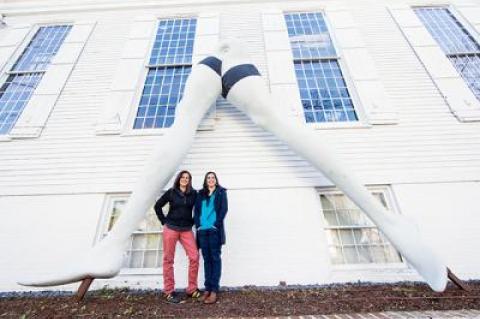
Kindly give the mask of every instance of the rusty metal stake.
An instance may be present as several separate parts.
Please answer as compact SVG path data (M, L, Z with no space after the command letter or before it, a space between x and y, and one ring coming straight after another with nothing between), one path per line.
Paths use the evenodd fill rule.
M84 279L83 279L80 286L78 290L75 298L77 302L78 302L82 301L85 295L94 279L93 277L88 277Z
M471 289L461 280L447 267L447 271L448 277L451 281L461 289L467 291L471 291Z

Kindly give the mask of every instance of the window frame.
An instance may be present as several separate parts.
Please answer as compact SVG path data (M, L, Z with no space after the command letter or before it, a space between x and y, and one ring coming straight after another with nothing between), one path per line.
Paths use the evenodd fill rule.
M186 19L195 19L198 23L199 13L182 13L182 14L159 16L155 16L155 28L154 26L155 33L152 35L148 46L147 53L144 59L141 75L139 78L137 87L132 100L132 107L129 108L128 116L121 133L122 136L152 136L163 135L172 127L134 129L134 124L142 96L149 70L152 68L164 66L188 66L193 67L194 63L193 64L194 51L192 54L192 60L191 64L175 64L157 65L153 66L149 63L156 37L159 24L161 20ZM197 29L195 29L194 44L197 39Z
M106 194L105 197L104 202L97 226L96 235L94 240L94 244L98 244L105 236L108 232L108 228L110 220L111 215L116 201L128 201L132 193L123 193L114 193ZM163 275L163 267L136 268L124 267L120 268L119 276L126 275ZM163 232L163 227L162 231L154 232L147 232L150 233L158 233L161 237ZM131 238L133 234L145 234L142 232L134 231L130 237ZM162 250L161 256L163 256L163 248Z
M448 7L460 23L477 39L476 35L480 33L480 29L470 23L464 11L472 7L459 3L454 6L443 1L435 4L430 4L417 0L411 3L405 4L386 5L391 17L400 31L412 50L412 54L416 57L433 83L439 96L443 99L443 104L456 119L460 123L480 122L480 102L463 78L445 55L445 53L436 40L434 40L430 33L413 10L418 7L426 7L439 6ZM415 28L422 28L420 38L414 36ZM430 53L434 54L433 64L427 57Z
M447 8L452 14L462 25L471 36L480 44L480 30L477 30L471 22L456 8L454 4L448 3L439 3L435 4L412 4L410 7L412 10L426 8ZM422 26L426 27L422 22Z
M334 271L351 270L363 270L386 269L396 269L401 270L409 268L407 260L399 253L401 262L382 263L375 263L335 264L333 263L329 253L328 253L330 265ZM383 194L387 208L391 213L400 214L400 210L393 193L389 186L385 185L383 186L367 186L370 193L379 193ZM321 216L323 223L323 231L330 229L339 229L337 228L327 226L327 224L320 197L322 195L340 195L347 196L337 188L333 187L317 187L316 192L320 209ZM374 224L374 228L378 230L378 227ZM326 244L327 251L330 245ZM349 227L345 229L353 229ZM389 244L395 249L393 245ZM366 213L362 212L360 213L364 214Z
M43 27L68 26L74 28L75 22L73 21L59 20L57 21L46 21L33 23L28 25L29 30L26 35L17 46L8 60L0 71L0 85L4 84L10 75L26 73L25 74L41 73L42 77L39 81L37 87L32 91L32 95L25 105L22 111L18 117L15 123L10 130L10 132L5 134L0 134L0 142L11 141L14 139L10 134L17 124L22 114L28 106L30 100L35 93L35 91L44 79L44 75L48 72L48 66L46 70L30 72L11 72L11 70L33 39L39 30ZM63 44L63 42L58 49L60 50ZM56 57L54 56L52 60ZM68 37L67 33L66 37Z
M460 11L456 10L455 6L451 4L432 4L430 5L424 4L422 5L414 5L410 6L413 12L418 16L415 10L418 9L441 9L443 8L448 10L453 17L455 19L460 23L461 27L467 31L470 36L480 45L480 32L462 15ZM418 17L421 22L423 27L433 39L442 52L449 61L459 76L463 81L465 85L472 93L475 97L475 94L467 82L453 64L450 57L454 56L471 55L476 55L480 56L480 50L476 52L464 52L451 54L444 51L439 42L435 39L421 19ZM476 98L480 103L480 95Z
M315 122L307 123L306 120L303 106L300 101L298 108L302 118L301 120L303 124L314 129L332 129L355 128L369 128L373 127L368 121L365 111L360 98L358 95L354 81L345 59L343 51L337 39L333 25L330 21L330 18L328 12L328 8L322 7L309 7L304 9L284 10L282 12L283 19L285 20L285 15L299 13L321 13L325 22L332 44L332 45L336 52L336 57L334 57L338 63L348 90L353 104L353 108L358 118L358 121L326 122ZM290 38L288 34L288 30L286 30L292 57L291 63L294 65L296 60L293 56L293 52L291 46ZM332 59L332 57L325 58L321 58L306 60L303 61L319 61ZM298 92L300 95L300 88L298 84L298 80L295 73L295 84Z

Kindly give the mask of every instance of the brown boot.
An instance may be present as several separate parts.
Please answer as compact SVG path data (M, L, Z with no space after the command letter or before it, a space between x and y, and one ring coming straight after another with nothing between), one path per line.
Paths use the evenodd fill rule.
M204 304L213 304L217 302L217 293L215 292L211 292L208 297L204 300Z
M205 291L202 296L197 299L201 302L203 302L209 297L210 293L209 291Z

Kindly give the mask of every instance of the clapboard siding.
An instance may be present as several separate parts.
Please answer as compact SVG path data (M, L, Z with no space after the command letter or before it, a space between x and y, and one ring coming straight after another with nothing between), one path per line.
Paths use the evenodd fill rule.
M218 12L220 16L221 37L236 37L248 44L247 48L267 83L269 78L262 27L262 11L272 4L253 3L211 6L206 5L172 8L111 10L44 15L43 20L77 19L97 21L96 25L40 137L36 139L0 142L0 195L15 195L84 192L113 192L130 190L153 146L162 142L163 136L96 136L95 125L106 99L134 17L146 13L166 16L182 13ZM369 127L311 130L315 134L332 142L351 167L357 170L365 182L379 184L418 182L428 177L430 181L453 181L470 176L471 180L480 179L480 123L459 123L452 114L434 84L386 9L390 1L379 1L372 5L371 1L360 0L346 4L342 1L319 1L317 5L343 4L349 9L375 62L380 78L395 110L399 115L399 124ZM217 105L215 130L199 131L193 146L181 166L192 170L195 176L202 176L206 170L214 169L236 188L267 187L279 187L293 185L323 185L325 181L321 174L272 135L255 126L247 116L221 99ZM279 1L276 7L286 9L312 7L312 2L295 2L295 6L285 1ZM38 15L20 15L11 17L10 23L22 23L38 19Z
M382 131L382 135L392 145L385 145L381 138L373 137L370 141L386 152L388 160L384 161L378 158L372 158L372 165L377 165L378 170L418 168L462 168L470 169L474 172L479 172L479 154L474 142L480 140L480 124L465 125L454 118L437 89L399 30L393 22L385 7L379 6L367 9L359 2L353 5L352 12L364 35L371 54L374 58L386 89L401 117L401 125L397 128ZM404 139L400 140L401 135Z

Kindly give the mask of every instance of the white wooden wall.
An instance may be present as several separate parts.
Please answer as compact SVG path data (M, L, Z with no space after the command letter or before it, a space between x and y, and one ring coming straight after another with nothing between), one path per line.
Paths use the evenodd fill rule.
M36 213L35 204L30 198L43 198L46 202L67 196L83 196L91 224L82 224L86 236L95 232L102 205L96 206L105 193L128 192L134 183L153 144L162 142L163 135L134 135L128 128L120 134L98 135L98 124L112 91L112 84L132 27L138 17L147 14L162 17L181 15L218 14L221 37L237 37L248 43L248 50L274 92L275 82L262 31L264 13L294 10L326 10L328 19L335 17L328 12L342 11L342 15L348 14L351 24L346 26L332 21L334 36L342 52L357 46L340 41L345 29L354 29L362 39L361 49L367 54L375 70L374 80L384 89L383 93L389 104L386 117L377 118L383 125L369 123L367 105L361 107L367 118L360 126L329 129L312 129L312 134L320 134L335 145L347 162L358 171L366 184L393 185L392 190L404 194L397 198L399 207L409 212L413 203L421 201L423 208L435 207L437 183L442 183L442 196L448 197L449 190L456 194L452 200L463 207L478 207L474 194L478 194L478 186L470 188L472 182L480 180L480 122L463 123L455 117L421 62L386 7L393 5L428 3L422 1L345 1L280 1L276 3L237 1L214 6L205 1L170 7L167 3L136 8L137 1L126 2L114 9L98 4L87 10L68 1L51 2L51 6L38 6L39 14L30 3L6 1L0 5L0 13L5 11L8 27L0 30L0 41L11 27L34 23L74 21L94 21L95 25L39 137L0 141L0 195L5 201L0 201L0 211L10 222L3 225L1 247L11 252L29 240L27 232L19 240L11 228L18 224L16 210L22 207L26 222ZM194 172L195 185L199 185L205 171L216 170L225 187L238 192L238 207L231 208L238 213L252 213L247 203L240 200L245 192L269 192L273 189L308 191L313 187L330 186L329 181L269 133L257 128L245 115L224 101L218 101L213 129L199 131L194 144L181 166ZM469 264L478 265L480 256L471 256L469 247L458 250L452 262L474 279L480 276ZM480 9L472 1L452 0L448 3L461 5L466 19L479 31ZM294 120L303 120L300 105L279 105L279 112L284 112ZM262 280L229 274L225 283L240 284ZM458 225L458 232L480 221L470 212ZM348 272L333 274L332 281L355 280L356 273ZM15 263L3 260L0 271L7 279L9 270ZM66 208L61 211L75 221L79 212ZM475 232L465 232L461 240L475 242ZM429 189L429 196L415 198L417 190L424 190L422 184ZM241 223L235 232L239 235L244 232L242 217L231 217ZM265 212L266 216L274 218L279 210L284 215L288 208ZM232 246L242 254L246 252L233 239ZM432 238L440 238L444 233L432 229ZM466 191L468 201L462 202L459 189ZM26 257L11 253L12 259L26 261ZM447 218L453 218L455 212L442 209ZM273 276L263 284L273 284L280 276ZM346 74L356 75L351 65ZM427 223L427 219L419 217L418 224ZM308 283L304 278L296 278L298 283ZM321 253L311 258L323 260ZM385 277L367 275L372 280ZM233 252L228 262L236 260ZM61 230L61 219L55 227Z
M41 21L95 21L96 25L41 133L38 138L1 142L0 161L0 193L7 195L127 191L131 188L153 143L161 143L162 135L137 136L124 129L121 135L96 135L96 126L110 96L112 83L127 37L136 17L145 14L145 10L128 10L69 13L6 17L10 26ZM387 2L374 6L358 1L345 7L362 37L392 107L398 114L398 123L389 125L364 125L356 128L324 129L312 130L335 144L342 156L357 170L367 183L396 183L433 181L469 180L480 178L480 122L462 123L455 118L421 63L386 9ZM254 126L248 118L230 105L220 101L218 105L214 130L200 131L194 145L182 166L193 171L195 177L200 178L206 169L216 169L230 188L285 186L318 186L327 183L310 165L291 152L286 146L271 135ZM171 16L177 14L198 14L214 11L220 15L221 36L239 38L248 43L250 52L268 82L269 75L262 32L262 13L272 9L270 5L231 5L231 6L148 9L148 13L159 16ZM320 4L279 2L277 9L322 9L338 2L328 1ZM296 115L303 120L300 108ZM279 111L287 112L283 106L279 106ZM0 35L8 29L0 29Z

